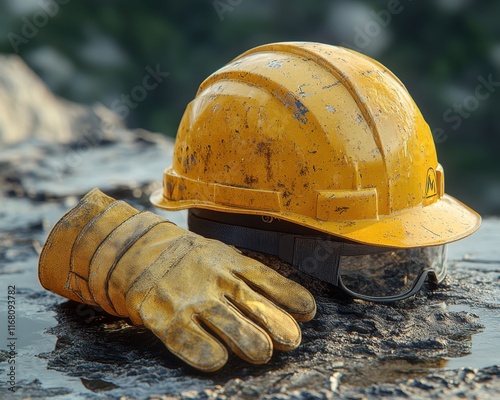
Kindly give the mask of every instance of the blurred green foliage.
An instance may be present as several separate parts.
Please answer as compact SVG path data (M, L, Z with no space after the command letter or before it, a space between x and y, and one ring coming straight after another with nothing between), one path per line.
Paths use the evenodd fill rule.
M5 0L0 7L0 53L18 53L59 95L78 102L90 103L98 101L110 107L125 95L130 95L137 85L141 85L148 65L170 73L156 89L147 92L147 97L130 108L127 122L130 127L139 127L173 136L185 106L194 96L200 82L212 72L242 52L259 44L288 40L308 40L348 46L376 58L394 72L408 88L434 133L439 156L447 174L447 190L484 213L500 213L500 164L496 162L500 152L500 49L500 2L493 0L437 0L430 2L403 0L318 0L311 2L292 0L267 1L263 0L187 0L176 2L97 0ZM482 78L498 84L489 87L489 95L479 99L474 93ZM22 34L30 22L35 24L36 34L29 38ZM15 35L25 39L19 43ZM48 15L45 24L42 14Z

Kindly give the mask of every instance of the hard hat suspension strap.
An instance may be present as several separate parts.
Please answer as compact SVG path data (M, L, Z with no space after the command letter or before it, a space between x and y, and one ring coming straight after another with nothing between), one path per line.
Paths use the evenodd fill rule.
M241 248L277 256L281 259L307 274L321 280L338 286L339 280L339 268L341 256L348 256L370 254L386 250L388 249L373 246L354 244L336 241L334 237L325 235L324 237L308 236L265 230L243 226L228 224L202 218L191 212L188 215L188 224L190 230L203 236L221 241L228 244Z

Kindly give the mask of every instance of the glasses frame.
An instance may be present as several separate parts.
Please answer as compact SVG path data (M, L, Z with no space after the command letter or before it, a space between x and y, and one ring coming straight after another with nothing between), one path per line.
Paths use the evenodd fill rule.
M354 298L379 303L387 303L404 300L416 294L422 287L427 279L427 278L431 278L434 283L437 284L441 283L447 275L448 269L446 257L447 251L446 245L441 245L442 257L442 262L441 271L438 275L435 268L431 267L427 267L422 270L412 286L409 290L402 294L398 295L377 297L360 294L346 287L342 280L341 267L339 266L337 273L337 280L338 284L336 286L340 287L345 293ZM400 249L391 249L394 250L402 250Z
M340 272L338 278L338 286L346 293L350 296L354 298L363 300L368 301L380 303L387 303L404 300L414 295L421 290L422 286L429 276L432 276L432 280L437 284L441 282L446 277L447 267L446 262L443 262L443 268L444 272L441 273L442 278L439 279L434 269L429 267L422 270L418 278L413 285L408 291L404 293L399 295L379 297L368 296L357 293L347 288L342 281Z

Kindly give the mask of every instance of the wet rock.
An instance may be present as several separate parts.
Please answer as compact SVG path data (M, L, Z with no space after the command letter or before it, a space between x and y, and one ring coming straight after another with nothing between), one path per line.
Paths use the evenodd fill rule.
M370 386L366 388L355 388L344 385L338 393L341 398L383 398L385 397L396 398L473 398L493 399L498 397L500 370L498 366L493 366L479 370L464 368L457 370L452 370L444 371L438 374L432 373L420 378L414 378L397 381L393 383L383 383Z
M500 278L500 220L487 219L479 233L450 247L450 275L440 287L426 286L413 298L387 306L347 298L334 287L301 274L276 258L250 252L246 253L310 288L318 301L318 313L313 321L302 324L303 344L293 352L276 352L268 364L258 366L249 364L233 356L220 373L203 374L185 365L170 353L150 331L129 325L129 321L110 316L99 309L66 300L43 290L37 281L37 261L39 252L52 225L92 187L97 186L110 195L123 199L142 209L152 209L147 197L159 184L163 170L171 161L172 141L146 132L131 132L121 128L113 135L79 152L79 134L60 141L31 135L26 140L2 146L0 156L0 273L2 296L7 285L15 285L19 336L17 351L17 393L11 397L4 380L0 380L1 398L114 399L287 399L442 398L500 398L499 310ZM3 341L0 350L0 373L3 377L8 367L8 353ZM184 227L185 213L161 213ZM68 126L77 126L72 112L62 113ZM1 307L0 321L6 321L6 310Z

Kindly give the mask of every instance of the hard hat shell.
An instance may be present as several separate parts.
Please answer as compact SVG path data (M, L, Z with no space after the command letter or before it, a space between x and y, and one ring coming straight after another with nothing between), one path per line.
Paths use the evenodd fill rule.
M164 171L163 189L153 193L151 200L156 206L170 210L201 208L233 213L271 216L322 232L360 243L392 247L417 247L443 244L466 237L479 227L481 216L444 192L444 172L438 161L431 131L405 87L389 70L373 59L346 48L307 42L286 42L260 46L244 53L211 75L202 83L194 100L188 105L178 129L172 166Z

